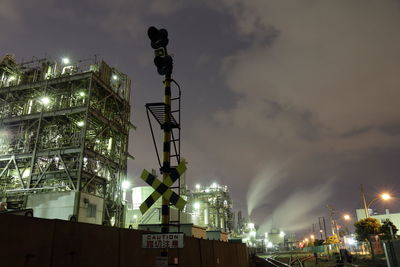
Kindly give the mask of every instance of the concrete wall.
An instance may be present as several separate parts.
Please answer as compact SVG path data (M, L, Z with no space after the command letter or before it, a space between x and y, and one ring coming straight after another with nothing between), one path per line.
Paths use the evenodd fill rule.
M96 267L100 266L129 267L155 266L156 257L160 255L160 249L141 249L141 237L144 231L132 230L89 224L57 220L51 220L3 214L0 217L0 236L1 266L25 266L36 267L40 266L59 267ZM176 257L179 261L179 266L202 267L249 267L248 250L244 244L237 244L205 240L185 236L185 246L181 249L169 249L169 263L172 264Z

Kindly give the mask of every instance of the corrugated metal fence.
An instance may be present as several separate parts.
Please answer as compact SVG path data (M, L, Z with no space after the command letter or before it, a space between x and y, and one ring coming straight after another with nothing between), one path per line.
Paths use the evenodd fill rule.
M160 251L156 249L141 249L141 237L144 231L107 227L96 225L56 220L50 220L12 215L0 215L0 267L36 267L40 266L63 267L88 267L92 266L129 267L155 266L156 257L160 255ZM179 266L198 267L249 267L249 262L247 248L244 244L240 244L198 239L190 237L185 237L185 248L169 250L169 262L173 264L175 256L179 258Z

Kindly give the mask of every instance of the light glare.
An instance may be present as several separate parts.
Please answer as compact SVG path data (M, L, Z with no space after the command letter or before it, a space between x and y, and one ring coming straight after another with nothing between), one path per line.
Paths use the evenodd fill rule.
M42 97L40 100L40 102L44 105L48 105L50 102L50 98L48 97Z
M391 199L391 198L390 194L386 193L383 193L381 196L381 197L383 200L387 200Z
M130 185L130 182L128 180L124 180L121 185L123 190L125 190L129 189Z
M66 57L65 57L63 58L62 59L62 63L66 65L70 63L70 59Z

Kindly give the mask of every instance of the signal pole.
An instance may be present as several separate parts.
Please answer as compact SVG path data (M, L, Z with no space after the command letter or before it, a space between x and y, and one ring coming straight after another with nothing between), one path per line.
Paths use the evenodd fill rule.
M166 183L166 181L171 172L170 149L171 151L171 133L172 129L171 118L171 80L173 65L172 57L168 55L166 47L169 42L167 29L158 29L152 26L148 30L148 36L151 41L151 46L154 50L155 54L154 63L156 65L158 73L165 76L164 85L164 122L161 126L163 133L163 153L162 164L160 171L163 176L163 182ZM162 208L161 233L169 233L169 201L163 197L162 200ZM165 258L168 263L168 249L166 249L161 251L161 256Z
M164 115L164 119L165 123L162 127L163 129L163 164L161 170L163 177L163 182L165 182L170 171L170 154L171 142L170 144L171 138L171 74L169 73L165 75L164 88L165 86L164 102L165 106ZM162 227L161 229L162 233L169 233L169 201L164 198L162 200Z

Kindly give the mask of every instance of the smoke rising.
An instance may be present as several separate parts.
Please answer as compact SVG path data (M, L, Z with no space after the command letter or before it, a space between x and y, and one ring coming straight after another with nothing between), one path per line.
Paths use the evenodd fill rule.
M315 221L318 216L315 211L325 205L332 194L333 184L330 180L324 184L310 188L302 189L295 189L291 195L282 203L277 206L274 210L265 220L261 225L259 229L260 232L267 232L272 228L278 228L284 231L297 231L302 230L310 226Z

